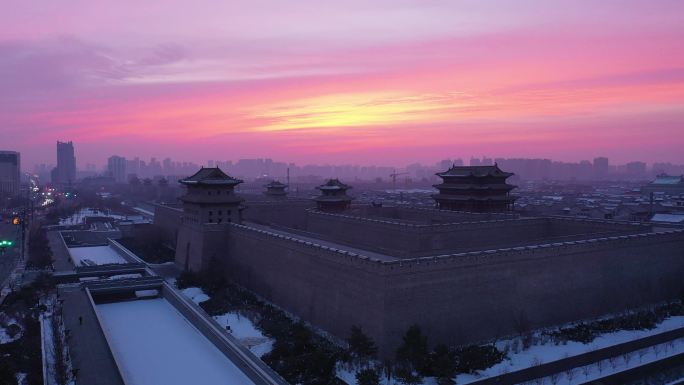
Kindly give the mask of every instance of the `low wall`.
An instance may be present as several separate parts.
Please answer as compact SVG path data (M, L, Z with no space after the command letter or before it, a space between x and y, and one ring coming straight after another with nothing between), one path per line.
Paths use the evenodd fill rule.
M516 333L520 327L539 328L592 317L674 297L680 292L684 267L684 231L628 235L474 252L469 252L387 262L376 261L370 258L254 228L232 224L229 231L225 271L231 279L306 320L342 338L348 337L351 325L359 325L378 342L383 354L391 355L409 326L416 323L427 333L432 343L464 344Z

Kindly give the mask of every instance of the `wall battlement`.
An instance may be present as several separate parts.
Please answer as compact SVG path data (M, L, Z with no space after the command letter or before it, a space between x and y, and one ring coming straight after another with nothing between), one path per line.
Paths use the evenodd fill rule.
M437 270L449 268L505 262L513 262L517 260L543 259L563 255L575 253L591 252L607 249L642 246L658 242L660 243L678 241L684 242L684 230L673 230L654 233L643 233L585 239L572 241L558 242L516 247L484 250L396 260L392 261L381 260L361 254L338 249L290 236L239 224L230 224L232 235L251 233L258 234L265 239L278 240L284 243L291 242L300 247L310 248L321 253L321 257L337 262L362 268L368 268L374 271L395 274L402 271L415 270Z

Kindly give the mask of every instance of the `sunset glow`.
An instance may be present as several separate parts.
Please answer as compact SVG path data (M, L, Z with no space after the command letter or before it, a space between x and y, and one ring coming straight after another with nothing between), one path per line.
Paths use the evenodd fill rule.
M187 1L107 2L76 0L58 4L10 0L1 6L14 12L0 12L0 123L3 136L13 138L28 163L50 162L55 140L79 140L78 163L101 163L113 153L131 157L141 153L194 160L269 157L287 161L403 164L474 155L543 157L575 161L605 154L618 162L630 160L684 162L684 3L676 1L562 1L484 2L354 1L342 3L245 1L192 3Z

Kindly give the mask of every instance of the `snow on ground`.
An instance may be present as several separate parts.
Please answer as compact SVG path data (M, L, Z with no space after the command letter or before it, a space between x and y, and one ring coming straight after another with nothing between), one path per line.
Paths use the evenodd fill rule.
M205 301L209 299L210 297L203 292L201 288L195 287L189 287L187 288L181 290L181 291L185 296L189 298L194 302L198 304Z
M165 299L150 299L102 304L96 307L113 353L120 364L122 372L129 385L163 384L168 385L253 384L248 378Z
M0 344L4 344L12 342L20 338L22 333L21 327L17 324L15 320L10 320L5 327L0 326ZM10 328L15 329L14 333L10 331Z
M641 338L679 328L684 326L684 316L677 316L666 319L652 330L624 330L599 336L595 340L588 344L573 341L569 341L565 344L556 345L550 338L546 344L533 345L528 349L516 353L510 349L507 359L475 375L464 374L457 376L457 383L466 384L481 379L523 369L531 366L536 362L546 363L564 358ZM504 350L517 342L516 338L496 342L497 349Z
M642 349L627 355L619 356L579 368L576 368L570 372L558 374L555 378L548 377L540 380L538 384L571 385L580 382L590 381L633 368L682 353L684 352L684 337L670 342Z
M26 383L27 373L19 372L17 372L16 375L16 380L18 385L25 385Z
M684 337L670 342L646 348L624 355L605 360L558 374L529 382L536 385L569 385L591 381L610 375L679 354L684 352ZM356 384L356 370L338 364L337 376L348 384L352 385ZM457 384L468 384L485 378L484 376L458 375L455 380ZM381 376L380 385L401 385L394 379L387 381L387 377ZM436 379L432 377L425 377L420 385L436 385Z
M535 345L526 350L515 353L509 350L507 359L477 374L458 374L455 379L457 384L467 384L490 377L524 369L531 366L536 362L545 363L645 337L684 327L684 316L676 316L668 318L651 330L640 330L634 331L624 330L599 336L595 340L588 344L570 341L565 344L556 345L549 339L548 343ZM679 353L684 352L684 337L671 343L662 344L657 348L650 347L626 356L617 357L612 360L605 360L600 365L596 364L589 365L585 368L575 368L568 378L565 372L552 381L549 377L544 384L569 384L587 381L641 365ZM340 364L337 369L337 376L351 385L356 384L355 375L357 370ZM495 344L499 350L505 350L516 343L517 338L499 341ZM393 380L388 382L386 378L381 378L381 385L393 385L398 384ZM435 378L425 378L422 385L430 385L435 383Z
M213 317L220 325L228 330L228 325L230 328L230 332L241 344L247 348L258 357L261 357L272 350L273 340L263 335L255 326L249 318L236 312L231 312ZM194 302L198 304L211 298L204 293L202 289L197 287L189 287L181 290L183 294Z
M112 263L119 264L127 263L127 261L117 253L114 249L109 246L96 246L92 247L76 247L68 248L70 254L73 262L77 266L99 265Z
M121 215L109 214L102 211L89 208L84 208L73 214L72 216L65 219L61 219L59 223L61 225L75 225L83 223L84 219L87 217L108 217L116 219L123 219L126 217Z
M141 274L137 273L133 273L131 274L125 274L113 275L109 277L110 279L115 280L122 279L141 278L142 276Z
M228 313L212 317L224 328L230 326L230 332L241 344L249 349L253 353L259 357L264 355L272 350L273 340L263 335L254 325L250 319L238 313Z

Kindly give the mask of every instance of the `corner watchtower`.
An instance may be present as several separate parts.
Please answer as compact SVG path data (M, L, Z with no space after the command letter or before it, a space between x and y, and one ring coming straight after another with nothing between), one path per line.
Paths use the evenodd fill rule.
M269 183L263 186L267 189L263 194L271 198L278 199L285 199L287 196L287 192L285 189L289 186L287 185L275 180L274 180Z
M346 191L351 188L351 187L343 183L337 179L330 179L324 184L316 188L321 191L321 195L316 198L317 208L322 211L329 211L336 212L343 211L349 208L350 205L353 198L347 195Z
M235 194L234 188L243 181L229 176L217 167L215 168L202 168L195 174L178 182L187 187L187 193L180 198L183 203L184 221L191 224L222 223L241 223L244 199Z
M515 174L502 171L497 164L491 166L453 166L445 172L435 174L443 179L443 183L434 185L440 192L432 196L439 209L478 212L499 212L512 210L515 197L510 196L510 191L516 187L507 183L506 179Z

